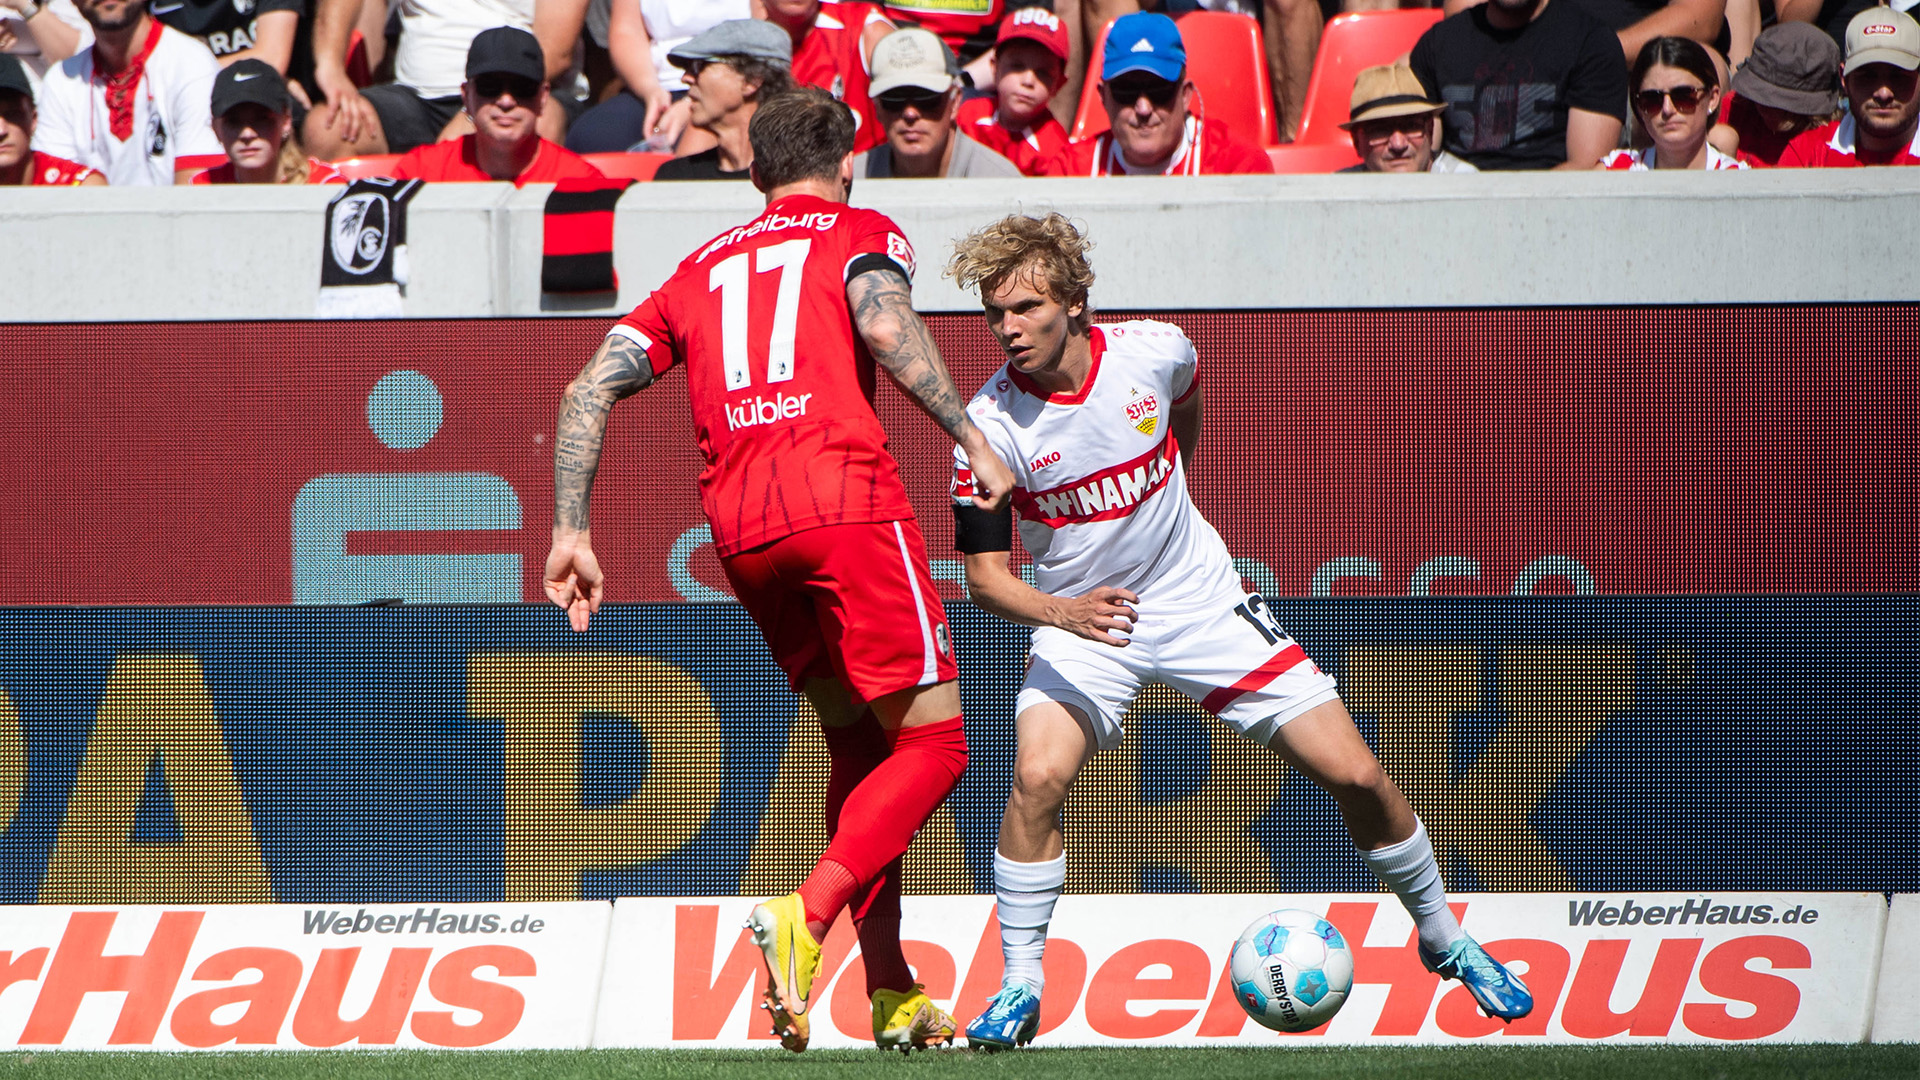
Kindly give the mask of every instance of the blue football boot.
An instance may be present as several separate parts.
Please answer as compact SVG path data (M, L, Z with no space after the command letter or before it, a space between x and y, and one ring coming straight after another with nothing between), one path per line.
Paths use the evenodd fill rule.
M1040 1017L1040 998L1026 983L1015 981L1004 984L1000 991L989 999L990 1005L987 1011L967 1025L965 1035L971 1048L993 1051L1025 1046L1037 1035Z
M1443 953L1432 952L1423 945L1419 947L1420 958L1427 969L1445 978L1461 981L1488 1016L1510 1021L1529 1015L1533 1007L1532 995L1521 979L1492 957L1470 936L1463 934Z

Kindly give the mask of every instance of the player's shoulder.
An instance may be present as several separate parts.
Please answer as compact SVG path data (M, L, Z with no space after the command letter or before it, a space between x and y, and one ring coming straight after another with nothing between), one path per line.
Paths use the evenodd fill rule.
M1175 324L1149 319L1135 319L1114 323L1094 324L1102 332L1106 350L1130 354L1179 355L1193 352L1193 345L1183 330Z

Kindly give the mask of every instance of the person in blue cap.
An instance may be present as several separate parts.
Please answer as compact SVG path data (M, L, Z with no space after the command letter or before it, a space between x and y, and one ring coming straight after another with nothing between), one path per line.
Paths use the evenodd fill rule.
M1272 173L1272 162L1260 148L1235 136L1220 122L1208 120L1197 107L1194 85L1186 76L1186 50L1175 22L1162 14L1140 12L1117 18L1108 32L1100 74L1099 94L1110 119L1110 131L1071 142L1064 151L1034 171L1052 176L1197 175Z

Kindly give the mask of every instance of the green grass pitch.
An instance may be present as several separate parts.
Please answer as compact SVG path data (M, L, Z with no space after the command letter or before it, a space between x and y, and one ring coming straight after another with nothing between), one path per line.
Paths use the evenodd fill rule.
M830 1051L793 1056L778 1050L730 1051L363 1052L186 1054L47 1052L13 1052L0 1055L0 1077L45 1080L70 1077L91 1080L350 1080L396 1077L414 1080L642 1080L650 1078L783 1078L787 1080L836 1080L840 1078L1082 1078L1160 1080L1183 1078L1285 1077L1289 1080L1398 1080L1577 1080L1622 1077L1634 1080L1910 1080L1920 1076L1920 1044L1894 1045L1706 1047L1553 1047L1194 1049L1035 1049L992 1055L957 1050L919 1053L909 1058L877 1051Z

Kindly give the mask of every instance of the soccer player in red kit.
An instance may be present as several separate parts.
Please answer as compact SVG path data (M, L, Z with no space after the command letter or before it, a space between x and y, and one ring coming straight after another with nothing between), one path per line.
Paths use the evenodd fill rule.
M845 205L852 176L853 118L824 91L808 86L763 103L751 120L752 178L769 203L763 215L704 244L650 297L618 323L563 396L556 434L554 542L544 572L546 592L583 631L605 592L590 540L588 506L609 410L677 363L686 365L695 436L707 463L699 479L702 503L725 574L796 690L805 693L821 718L830 759L826 796L827 850L796 893L756 905L748 923L767 961L767 1003L784 1046L799 1052L809 1042L812 987L825 930L850 907L865 959L877 1044L905 1048L950 1042L955 1024L913 981L899 944L899 862L914 834L956 784L968 760L952 649L922 539L872 404L876 360L969 456L981 508L998 509L1012 486L1012 475L970 420L930 334L911 306L912 248L888 217Z

